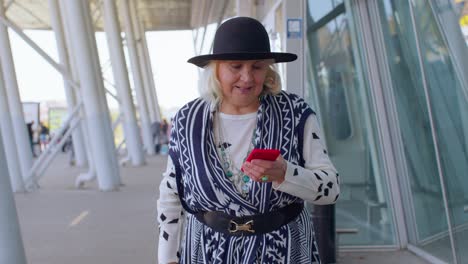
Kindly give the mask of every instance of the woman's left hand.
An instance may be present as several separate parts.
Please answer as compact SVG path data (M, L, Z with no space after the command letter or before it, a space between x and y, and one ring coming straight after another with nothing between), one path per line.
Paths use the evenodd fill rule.
M275 161L271 161L258 159L251 160L251 162L244 162L242 168L245 174L249 176L253 180L259 182L273 182L278 185L284 181L287 167L287 163L284 158L280 155Z

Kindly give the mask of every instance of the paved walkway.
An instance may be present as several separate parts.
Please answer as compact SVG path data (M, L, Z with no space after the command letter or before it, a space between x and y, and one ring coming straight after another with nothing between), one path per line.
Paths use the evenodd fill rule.
M151 157L147 159L147 165L139 168L125 167L121 169L124 185L119 191L111 192L99 192L95 182L80 191L74 188L74 179L82 170L68 166L66 156L59 156L40 182L41 188L35 192L24 194L15 194L19 218L28 261L29 264L143 264L156 263L156 245L157 229L155 221L158 186L162 172L165 167L166 157L162 156ZM366 264L374 264L407 263L422 264L427 263L406 250L397 252L379 252L341 253L337 263L349 264L359 263Z

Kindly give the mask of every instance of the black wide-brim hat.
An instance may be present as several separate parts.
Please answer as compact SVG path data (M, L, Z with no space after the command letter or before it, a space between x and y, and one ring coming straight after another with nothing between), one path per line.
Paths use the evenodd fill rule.
M297 59L297 55L292 53L275 52L271 52L269 39L267 31L261 23L255 19L247 17L237 17L228 20L220 25L215 34L212 54L196 56L189 59L188 62L192 63L200 67L204 67L212 60L246 60L269 59L273 59L275 63L286 62L290 62Z

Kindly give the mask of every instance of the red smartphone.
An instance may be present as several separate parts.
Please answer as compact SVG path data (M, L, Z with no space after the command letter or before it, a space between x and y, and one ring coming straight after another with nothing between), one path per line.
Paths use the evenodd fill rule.
M253 149L247 158L246 161L250 162L251 160L256 159L260 159L272 161L276 160L279 155L280 155L280 151L276 149L260 149L254 148L256 149Z

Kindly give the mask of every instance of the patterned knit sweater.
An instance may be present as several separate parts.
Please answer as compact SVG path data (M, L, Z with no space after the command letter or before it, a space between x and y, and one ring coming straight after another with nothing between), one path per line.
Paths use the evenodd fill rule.
M215 107L199 98L182 107L174 119L170 145L170 156L166 173L160 187L160 198L158 202L158 219L160 223L159 260L161 264L176 260L182 263L319 263L313 228L307 208L295 220L275 231L262 235L242 237L233 237L218 233L198 221L191 213L202 211L221 211L232 215L241 216L268 212L292 203L301 203L304 199L317 204L327 204L335 202L339 193L338 174L328 158L315 114L304 101L295 95L283 92L275 96L266 96L262 99L257 115L255 134L255 148L279 148L283 157L288 161L285 180L279 187L269 183L251 182L247 197L242 196L236 187L225 175L218 155L213 118ZM183 211L178 196L183 192ZM228 142L232 144L247 144L244 142ZM176 184L177 177L182 184ZM182 217L184 211L189 213Z

